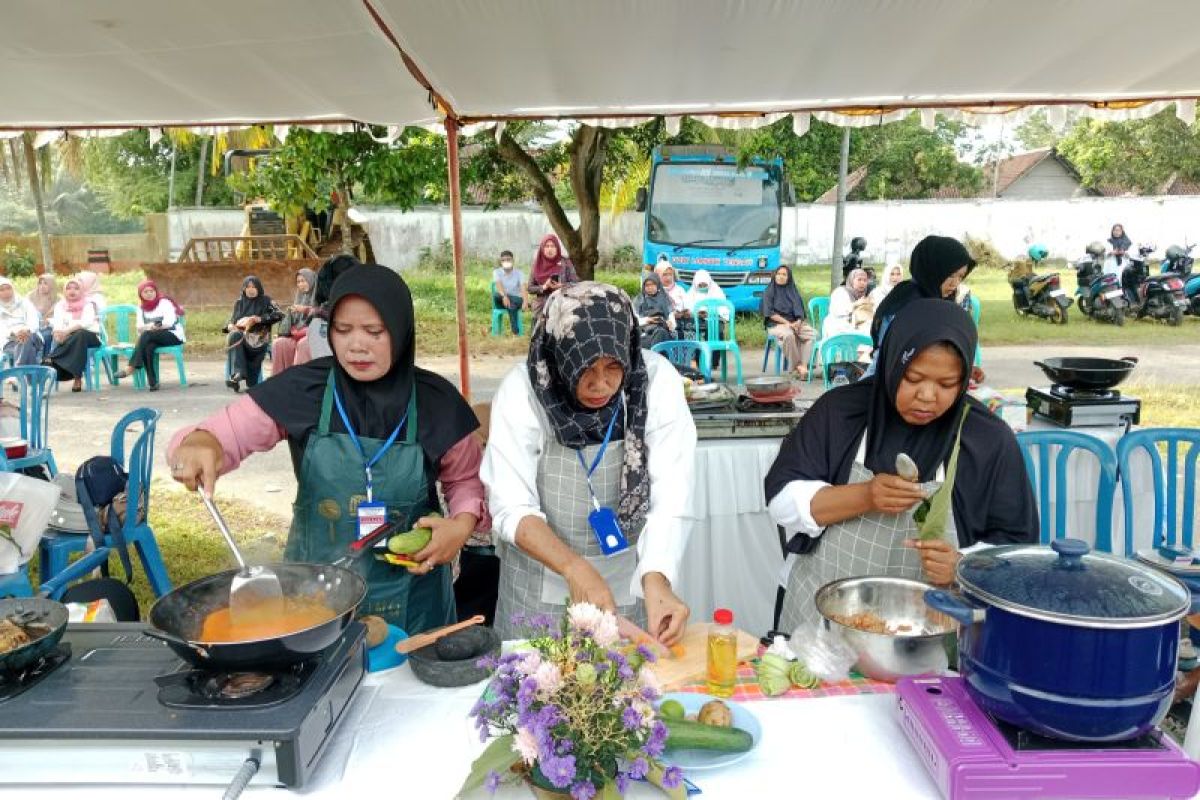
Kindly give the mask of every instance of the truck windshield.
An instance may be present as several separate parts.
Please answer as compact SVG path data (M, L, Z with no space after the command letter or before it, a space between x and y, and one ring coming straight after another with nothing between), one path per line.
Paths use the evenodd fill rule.
M703 246L712 248L773 247L779 244L780 197L778 180L762 167L751 166L739 171L735 164L700 164L664 163L656 166L649 208L649 240L661 244L703 242Z

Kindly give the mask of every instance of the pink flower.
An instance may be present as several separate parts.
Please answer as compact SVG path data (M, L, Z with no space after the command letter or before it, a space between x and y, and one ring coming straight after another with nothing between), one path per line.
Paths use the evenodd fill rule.
M536 651L532 651L522 654L520 659L516 662L515 667L520 674L527 676L535 674L543 662L540 654Z
M533 765L537 758L538 752L538 747L536 738L532 732L522 727L518 727L513 742L513 748L522 758L526 765Z
M639 670L637 678L639 687L652 689L657 693L661 694L662 686L657 676L649 666L643 665Z
M606 647L617 642L619 638L616 616L611 613L604 611L592 604L584 602L573 605L568 609L568 616L570 624L575 630L585 633L590 634L599 646Z
M545 700L552 696L562 686L562 675L558 666L551 662L541 662L533 676L537 683L539 699Z

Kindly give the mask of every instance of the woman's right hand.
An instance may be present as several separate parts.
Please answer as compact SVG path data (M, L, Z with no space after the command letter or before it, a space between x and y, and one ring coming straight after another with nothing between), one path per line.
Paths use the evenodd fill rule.
M196 430L186 436L175 451L169 465L172 479L184 484L190 490L195 490L202 485L211 497L219 471L224 459L224 453L218 440L212 434L202 430Z
M920 484L906 480L897 475L880 473L875 475L868 484L871 508L875 511L888 514L898 514L907 511L925 499Z
M562 574L569 587L571 603L588 602L604 610L615 611L616 607L612 592L605 581L591 564L581 558L575 558L568 565Z

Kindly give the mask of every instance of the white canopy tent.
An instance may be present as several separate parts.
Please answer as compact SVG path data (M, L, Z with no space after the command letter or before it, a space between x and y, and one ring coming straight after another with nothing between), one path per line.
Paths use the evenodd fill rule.
M761 126L791 113L797 133L805 132L812 116L837 124L874 125L918 109L929 126L937 110L971 120L1018 117L1026 106L1078 107L1087 113L1125 118L1157 113L1172 99L1182 120L1193 122L1200 77L1194 65L1198 48L1186 34L1200 28L1200 4L1192 0L494 0L208 0L202 3L153 0L11 0L0 8L0 136L30 129L98 133L135 127L230 127L258 123L324 126L363 122L391 126L438 125L455 134L466 124L529 118L564 118L614 126L662 115L672 124L685 114L721 126ZM457 136L448 136L463 387L469 392L458 207Z

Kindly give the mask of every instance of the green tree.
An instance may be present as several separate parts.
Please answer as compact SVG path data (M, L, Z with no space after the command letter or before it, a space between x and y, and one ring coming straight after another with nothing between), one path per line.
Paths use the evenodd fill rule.
M1150 118L1123 122L1106 122L1089 119L1079 120L1058 144L1058 149L1078 170L1085 185L1097 189L1102 185L1139 193L1155 193L1173 175L1192 181L1200 180L1200 132L1185 125L1169 109Z

